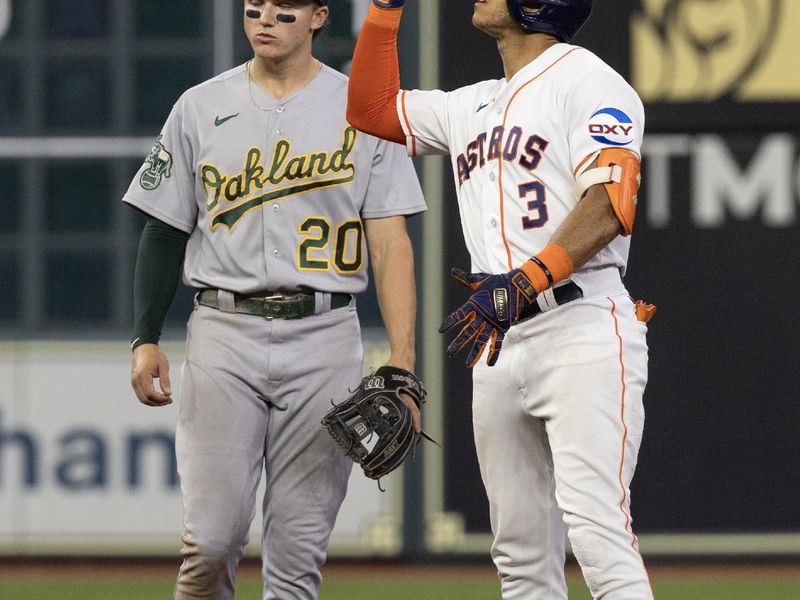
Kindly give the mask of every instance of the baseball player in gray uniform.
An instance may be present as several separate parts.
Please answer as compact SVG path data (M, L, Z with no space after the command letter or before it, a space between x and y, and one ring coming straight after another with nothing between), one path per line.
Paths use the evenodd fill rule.
M176 435L177 457L184 502L183 558L174 598L234 598L235 574L255 512L256 490L264 474L262 552L265 599L316 599L327 543L345 492L352 463L319 424L334 400L344 399L362 377L362 348L354 297L367 287L368 251L390 347L389 365L414 371L415 292L411 246L406 229L406 216L426 210L417 178L403 147L355 131L345 120L347 79L312 56L312 39L325 25L330 11L323 0L245 0L243 26L255 53L252 60L186 91L178 101L123 200L149 216L140 243L134 287L135 324L131 381L140 402L154 407L172 402L168 360L156 344L183 265L184 282L198 290L190 319ZM420 412L409 400L418 429Z

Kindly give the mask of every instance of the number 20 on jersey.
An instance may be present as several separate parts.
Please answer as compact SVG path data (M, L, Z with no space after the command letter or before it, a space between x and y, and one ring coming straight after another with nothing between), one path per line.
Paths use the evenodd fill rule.
M357 219L345 220L333 227L324 216L313 216L307 218L298 225L298 232L303 236L297 248L298 269L302 270L315 271L330 271L332 266L338 272L342 274L355 274L360 270L363 264L363 227L361 221Z

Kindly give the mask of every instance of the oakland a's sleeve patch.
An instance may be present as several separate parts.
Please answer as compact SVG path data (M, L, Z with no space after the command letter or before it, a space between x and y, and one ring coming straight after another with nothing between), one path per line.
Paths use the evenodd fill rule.
M161 183L163 178L169 178L171 174L172 164L172 156L167 150L161 142L163 135L159 135L144 161L147 167L142 173L139 179L141 187L147 190L155 190Z

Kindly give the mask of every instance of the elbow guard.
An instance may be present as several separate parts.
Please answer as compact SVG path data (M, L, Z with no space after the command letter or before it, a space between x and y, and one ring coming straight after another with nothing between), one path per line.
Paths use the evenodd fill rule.
M622 226L624 235L631 235L636 209L637 195L641 179L639 157L632 151L620 148L606 148L600 151L597 161L598 166L583 173L577 177L574 190L576 198L579 201L591 186L602 183L606 189L614 212Z

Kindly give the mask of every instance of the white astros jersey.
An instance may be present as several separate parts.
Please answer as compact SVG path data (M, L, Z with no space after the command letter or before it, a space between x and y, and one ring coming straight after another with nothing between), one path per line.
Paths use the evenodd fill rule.
M124 201L178 229L191 234L186 253L183 281L194 288L216 288L245 294L268 290L293 291L308 289L330 292L359 293L367 287L367 256L361 219L414 214L426 209L414 168L403 147L353 130L345 120L347 77L326 66L302 89L279 102L248 80L246 65L241 65L187 91L176 103L156 143L129 188Z
M637 93L612 69L587 49L561 43L553 46L514 75L511 80L489 80L452 91L406 91L398 95L398 112L411 154L451 154L465 241L472 260L472 271L499 273L518 267L543 248L577 202L573 193L575 176L588 166L603 147L622 147L640 155L645 113ZM577 272L615 264L624 272L631 238L619 236Z

